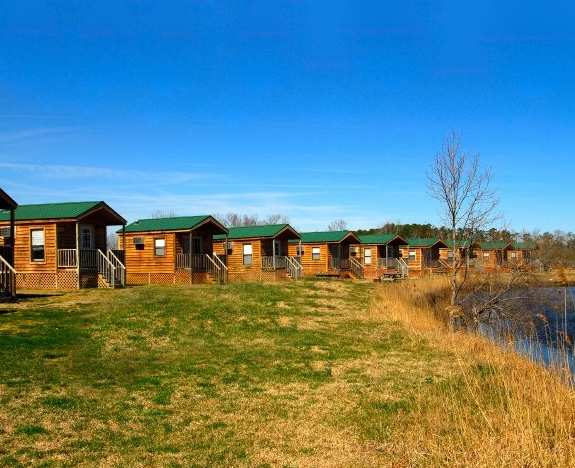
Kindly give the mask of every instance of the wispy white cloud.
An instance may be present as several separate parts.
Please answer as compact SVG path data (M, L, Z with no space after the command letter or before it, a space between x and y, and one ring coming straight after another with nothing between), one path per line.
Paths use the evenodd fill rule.
M0 143L12 143L24 140L29 140L31 139L65 133L69 131L69 129L64 127L42 127L38 128L26 130L22 130L10 132L0 133Z
M165 183L174 184L178 184L193 180L206 179L210 175L203 173L181 172L172 171L168 172L149 172L133 170L120 169L108 167L69 165L43 165L12 163L0 163L0 168L16 171L26 172L30 176L41 176L42 178L63 179L102 179L102 182L109 180L123 180L127 184L139 183L137 184L149 183L160 184Z

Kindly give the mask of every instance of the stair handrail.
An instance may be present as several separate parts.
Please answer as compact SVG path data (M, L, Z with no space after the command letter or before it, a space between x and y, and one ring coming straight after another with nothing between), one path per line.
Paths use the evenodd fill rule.
M115 287L116 273L116 268L113 264L104 253L103 253L101 249L97 249L98 260L97 264L98 268L98 273L102 275L105 280L112 288Z
M358 278L363 279L364 275L364 268L358 260L354 258L350 257L350 269L352 274Z
M287 272L292 278L296 280L300 277L303 270L303 268L300 263L291 257L285 256L286 262L286 268Z
M215 253L213 255L213 260L220 266L221 270L223 276L222 277L223 284L227 284L228 280L228 273L229 269L228 268L219 256Z
M403 258L399 257L397 258L398 264L398 268L401 275L401 276L406 277L409 275L409 267L407 263Z
M9 293L12 298L16 298L16 276L17 272L7 260L0 256L0 290L4 289Z
M117 275L119 272L119 278L121 286L125 286L126 278L126 267L111 249L107 251L108 258L116 269L115 271Z
M217 265L215 261L211 258L209 254L206 253L205 256L207 260L207 264L206 267L208 274L209 274L215 279L217 284L221 284L222 278L221 268Z

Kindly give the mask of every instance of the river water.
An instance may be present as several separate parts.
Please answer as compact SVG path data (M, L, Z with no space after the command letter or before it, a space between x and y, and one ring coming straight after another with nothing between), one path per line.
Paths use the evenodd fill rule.
M561 287L557 288L539 288L534 290L513 292L517 294L522 294L526 299L527 306L525 312L527 320L506 319L493 321L480 327L480 333L507 346L511 338L517 352L527 356L539 364L550 366L563 370L569 370L569 374L575 377L575 360L574 356L575 334L575 288Z

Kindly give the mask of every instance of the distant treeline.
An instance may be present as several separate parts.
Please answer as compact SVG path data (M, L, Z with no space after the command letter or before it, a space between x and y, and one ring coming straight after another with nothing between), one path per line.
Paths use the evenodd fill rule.
M561 262L571 265L575 265L575 233L558 230L551 232L541 232L536 230L531 232L515 232L505 229L492 228L488 230L478 232L476 239L479 242L504 241L509 242L535 242L539 247L534 256L549 264L554 264ZM357 234L395 233L404 238L415 238L438 237L444 239L450 239L450 232L448 228L435 226L431 224L404 224L388 222L379 227L366 230L357 230Z

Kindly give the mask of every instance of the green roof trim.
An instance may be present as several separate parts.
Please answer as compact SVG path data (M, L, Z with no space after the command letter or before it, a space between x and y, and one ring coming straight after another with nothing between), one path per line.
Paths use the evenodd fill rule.
M53 219L77 219L87 212L105 202L99 201L87 201L85 202L71 202L25 205L20 205L14 211L15 221ZM0 211L0 221L6 221L10 219L10 215L8 211Z
M208 215L201 215L197 216L172 217L162 218L156 218L136 220L125 227L125 233L136 232L165 231L190 230L207 220L210 219L217 223L217 221ZM118 232L122 232L120 229Z
M498 241L494 242L481 242L479 247L483 250L503 250L512 245L508 242L502 241Z
M427 247L431 247L437 243L440 242L444 243L440 239L436 237L431 237L433 238L407 238L407 245L411 247L420 247L424 248Z
M295 230L288 224L278 224L276 225L266 225L250 226L232 227L228 228L229 233L227 237L229 239L252 238L270 238L275 237L287 229L293 231L295 235L294 238L299 240L299 236ZM226 235L219 234L214 236L214 240L225 240Z
M300 233L302 243L339 243L346 239L346 238L350 236L354 238L358 243L360 243L359 238L351 231L321 231Z

